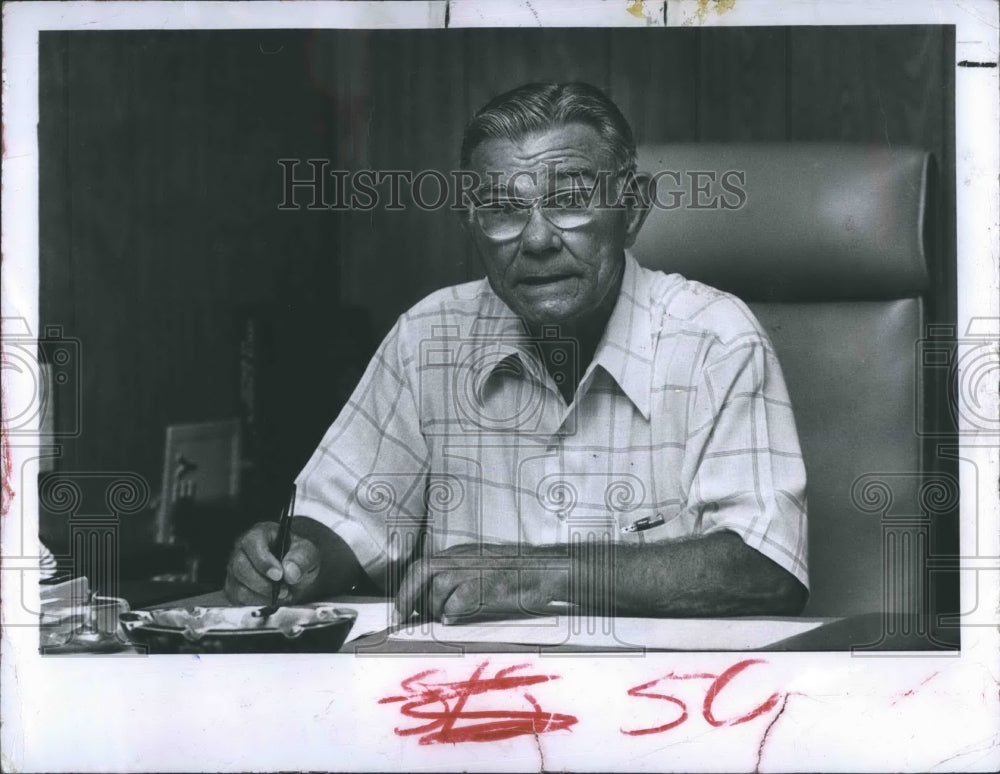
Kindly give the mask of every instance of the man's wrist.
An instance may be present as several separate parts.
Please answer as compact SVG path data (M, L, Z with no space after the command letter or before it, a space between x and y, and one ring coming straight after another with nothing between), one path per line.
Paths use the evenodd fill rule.
M570 603L594 615L615 615L618 609L616 583L617 546L609 540L595 540L563 545L522 546L522 555L528 558L532 566L531 575L549 601ZM551 558L551 568L544 568L545 558Z

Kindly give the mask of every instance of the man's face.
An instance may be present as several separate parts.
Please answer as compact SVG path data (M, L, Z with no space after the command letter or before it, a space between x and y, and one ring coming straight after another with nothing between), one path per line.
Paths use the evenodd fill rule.
M489 238L473 219L469 226L493 291L517 314L532 325L578 322L595 312L609 293L616 288L623 265L625 247L632 243L643 218L631 209L597 208L590 221L572 228L560 228L547 220L536 206L520 235L501 241ZM585 184L594 184L601 169L610 171L598 134L589 125L571 124L528 135L517 141L490 139L477 146L471 154L471 167L483 182L480 198L513 197L531 201L554 190L571 188L573 177ZM620 179L612 175L604 180L611 188L605 200L615 202Z

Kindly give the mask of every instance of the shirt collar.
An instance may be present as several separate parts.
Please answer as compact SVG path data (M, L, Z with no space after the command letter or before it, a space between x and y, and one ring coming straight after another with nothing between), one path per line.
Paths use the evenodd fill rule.
M581 382L581 393L588 387L597 365L604 369L647 420L650 414L652 367L654 349L648 295L642 293L642 269L632 254L626 250L624 271L619 296L587 372ZM544 381L544 376L538 372L539 364L527 351L528 333L523 323L507 305L494 293L487 280L483 280L485 287L483 306L473 325L471 336L483 344L475 348L480 355L478 380L488 379L503 362L514 356L519 357L524 367L536 378Z
M649 306L648 292L643 294L642 269L630 252L626 251L624 272L619 296L593 359L593 366L601 366L617 384L647 421L650 414L653 357L655 344L652 334L651 313Z
M476 354L469 362L475 373L476 382L482 386L504 362L514 358L519 358L524 368L533 376L544 383L543 376L537 372L537 364L527 351L527 343L530 335L522 320L495 294L487 279L483 279L483 304L469 332L469 344Z

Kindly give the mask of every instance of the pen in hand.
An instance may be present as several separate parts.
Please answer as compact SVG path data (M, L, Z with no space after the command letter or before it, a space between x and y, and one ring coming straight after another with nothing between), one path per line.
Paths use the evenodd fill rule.
M289 548L291 540L291 521L294 513L296 489L293 484L291 491L290 499L287 505L282 511L279 520L278 534L272 546L272 552L281 566ZM280 590L283 582L283 576L277 580L272 581L270 604L257 611L255 615L266 619L278 609L278 602Z
M294 483L291 488L290 500L280 516L278 534L273 551L281 566L290 546L291 531L290 527L294 511L296 495L296 488ZM271 607L277 607L279 593L282 581L280 580L273 583L271 601Z

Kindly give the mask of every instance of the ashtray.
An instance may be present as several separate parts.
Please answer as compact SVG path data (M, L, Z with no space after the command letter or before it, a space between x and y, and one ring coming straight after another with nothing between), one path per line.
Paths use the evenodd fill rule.
M119 619L129 639L139 648L155 654L198 653L241 653L336 652L342 646L354 624L357 614L354 610L341 608L329 603L310 604L281 607L265 619L259 615L260 607L215 607L159 608L127 612L120 615Z

